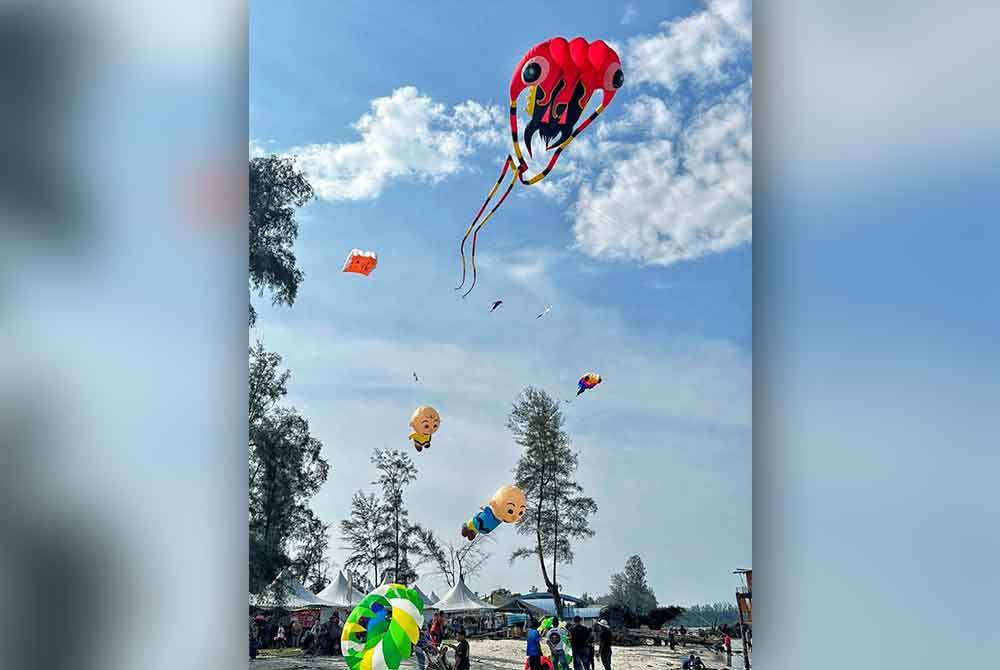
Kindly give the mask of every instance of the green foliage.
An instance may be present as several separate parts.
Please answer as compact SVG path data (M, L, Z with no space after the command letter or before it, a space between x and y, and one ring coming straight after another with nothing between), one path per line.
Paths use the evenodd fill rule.
M639 615L644 615L657 606L655 595L646 580L646 569L639 555L633 555L627 561L623 573L612 574L609 593L611 604L623 605L630 611Z
M462 576L468 578L480 573L482 566L493 555L485 550L484 545L494 540L489 536L482 536L479 541L470 543L463 540L456 542L450 540L442 543L433 532L417 524L410 525L411 550L420 560L429 562L436 567L436 571L430 574L443 577L449 587L454 586Z
M653 607L644 618L644 622L648 624L652 629L657 629L661 628L665 625L675 621L686 610L682 607L676 606L669 606L665 607Z
M262 296L267 289L271 292L273 304L293 305L303 276L302 271L297 268L293 247L298 231L294 207L301 207L314 197L314 192L303 173L297 170L292 159L275 155L251 159L249 165L249 288ZM251 304L249 308L249 326L254 326L256 319L256 312Z
M329 574L329 566L326 556L329 546L329 538L330 524L324 523L310 512L309 517L295 533L293 537L297 544L297 552L290 568L292 572L307 589L314 593L319 592L330 583Z
M399 583L408 584L416 580L417 575L409 560L408 554L413 548L411 527L403 498L403 490L416 479L418 472L408 453L400 450L387 450L375 449L370 459L380 473L378 479L372 484L381 484L383 495L379 517L389 530L386 536L386 555L388 562L386 569L392 581Z
M284 395L289 374L279 369L281 357L266 351L259 342L250 350L249 365L250 390L249 405L249 479L250 591L257 592L271 582L280 571L294 563L289 554L290 542L307 536L315 517L306 504L327 478L330 466L321 454L322 443L310 434L308 422L292 408L279 406L278 402Z
M341 537L346 543L350 553L345 563L347 570L354 573L355 586L361 590L360 584L363 579L367 586L380 584L380 567L387 557L389 540L389 530L382 520L382 505L374 494L366 494L361 491L356 491L352 499L350 518L341 521ZM362 576L370 570L372 578L370 583Z
M345 568L344 572L350 586L365 594L366 594L375 589L373 585L364 574L349 568Z
M516 528L519 535L533 536L533 545L514 550L510 560L533 557L538 559L547 591L553 595L558 613L562 617L562 605L557 578L557 565L573 563L572 540L593 537L589 517L598 510L594 499L583 495L583 488L574 478L579 456L571 449L569 438L563 429L563 419L558 402L540 389L527 387L516 400L506 423L523 452L515 468L516 483L526 494L529 511Z
M717 603L692 605L686 608L683 614L673 624L687 627L720 626L724 624L733 625L739 623L739 615L737 607L734 603L718 602Z

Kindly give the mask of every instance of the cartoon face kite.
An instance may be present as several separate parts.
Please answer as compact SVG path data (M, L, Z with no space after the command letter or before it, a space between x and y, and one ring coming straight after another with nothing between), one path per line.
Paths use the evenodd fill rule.
M462 535L471 541L479 534L488 534L502 523L519 523L526 511L526 499L522 490L512 485L500 487L491 499L490 503L463 525L462 530Z
M602 382L602 378L599 374L591 373L587 373L578 380L578 391L577 396L581 395L584 391L592 389Z
M478 234L507 197L517 181L527 186L536 184L547 176L572 140L606 109L625 81L618 54L601 39L589 43L581 36L568 41L561 37L554 37L532 47L521 59L514 71L509 86L510 108L510 125L513 154L506 157L499 177L463 237L460 247L462 262L462 280L456 290L463 288L466 278L464 246L468 238L472 234L472 286L462 295L468 295L476 283L477 273L475 257ZM545 168L531 177L520 143L524 145L529 157L534 158L532 140L536 134L543 139L546 151L551 152ZM517 116L519 95L526 91L526 111L530 119L520 137ZM511 168L512 174L506 190L484 219L480 218ZM578 124L593 95L599 90L602 94L601 101L593 112Z
M416 408L412 416L409 424L413 431L409 436L418 452L421 452L425 448L430 448L431 436L438 430L441 420L439 414L433 407L427 406L421 406Z

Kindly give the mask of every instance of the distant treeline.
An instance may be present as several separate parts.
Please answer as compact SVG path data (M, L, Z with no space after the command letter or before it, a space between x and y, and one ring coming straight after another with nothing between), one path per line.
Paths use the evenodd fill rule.
M727 624L732 625L739 622L739 614L735 604L720 602L711 604L693 605L685 608L683 612L670 623L675 626L698 627Z

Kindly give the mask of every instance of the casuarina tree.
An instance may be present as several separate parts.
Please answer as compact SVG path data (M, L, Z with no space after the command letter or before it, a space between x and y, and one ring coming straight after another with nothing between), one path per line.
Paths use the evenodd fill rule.
M382 508L380 516L389 530L386 541L387 570L391 571L391 579L399 583L410 583L416 576L407 554L412 550L411 527L403 499L403 492L406 486L415 481L418 471L408 454L399 450L386 450L376 449L373 453L371 461L379 470L379 479L372 483L381 485L383 491Z
M314 197L313 189L302 172L296 169L293 159L273 155L251 159L249 163L249 287L260 295L269 289L274 304L293 305L303 274L297 266L293 247L298 231L294 207L301 207ZM249 309L249 326L256 323L256 311L251 303Z
M626 607L635 614L644 615L657 606L657 601L654 593L646 581L646 569L641 558L637 554L628 558L623 572L611 575L610 594L612 602Z
M363 580L367 584L380 584L380 568L386 559L389 545L389 529L381 519L382 505L375 495L357 491L352 498L350 517L341 522L341 537L347 544L346 548L349 552L345 565L349 573L354 573L358 578L354 580L359 589L362 575L371 574L371 581Z
M574 478L578 465L578 454L572 450L568 435L563 429L564 422L559 403L542 390L527 386L516 400L507 422L515 441L524 450L514 470L517 485L526 495L529 510L517 527L518 533L532 538L530 546L520 548L511 553L511 562L523 558L537 557L547 592L553 596L559 617L563 618L563 606L557 578L558 565L573 563L573 541L593 537L594 532L590 526L590 518L598 509L593 499L584 495L583 487Z

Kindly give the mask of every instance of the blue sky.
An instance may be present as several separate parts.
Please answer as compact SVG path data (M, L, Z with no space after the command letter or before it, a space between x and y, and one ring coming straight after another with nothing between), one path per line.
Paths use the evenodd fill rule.
M288 399L308 417L334 469L312 506L325 521L340 523L352 493L374 479L368 459L372 447L406 447L408 413L424 402L439 408L443 421L432 451L414 455L422 476L406 496L412 517L448 537L510 477L518 454L503 425L517 391L529 383L568 399L583 371L601 372L605 383L566 409L566 427L580 455L579 478L601 508L593 523L597 536L578 546L576 562L560 571L566 592L606 593L609 578L633 552L642 555L661 603L731 600L733 568L751 564L751 98L749 5L738 1L708 3L551 3L531 18L508 7L421 2L419 10L402 3L257 3L251 13L251 152L295 153L321 196L301 211L297 254L306 278L294 308L272 308L259 298L260 323L254 332L294 371ZM576 142L541 188L517 188L480 236L478 286L464 301L452 290L461 276L457 244L499 171L506 149L506 91L512 70L527 48L553 35L607 40L622 57L626 84L607 112ZM535 562L508 565L505 556L521 543L511 527L497 532L493 559L471 585L481 591L503 586L517 591L542 582ZM346 254L354 247L377 250L380 265L369 278L340 273ZM505 305L490 315L489 304L502 297ZM344 558L336 536L332 559ZM544 319L534 318L548 304L554 308Z

